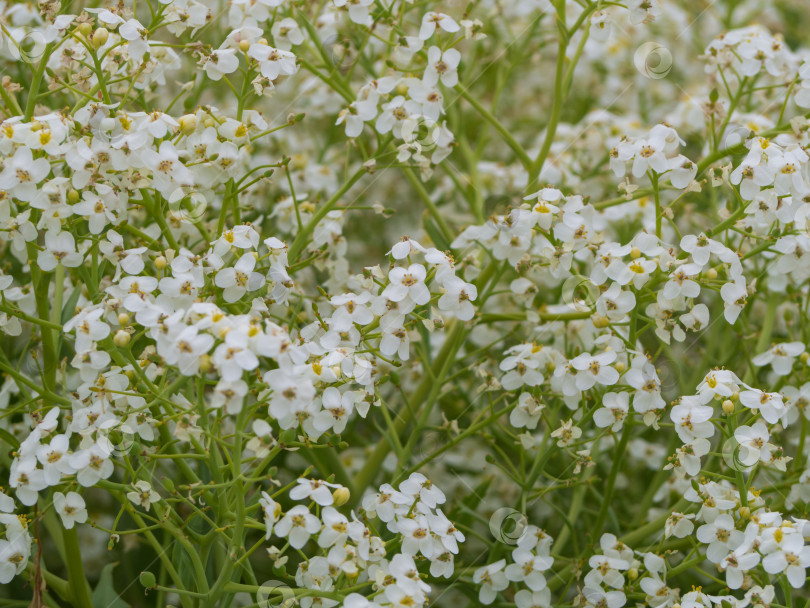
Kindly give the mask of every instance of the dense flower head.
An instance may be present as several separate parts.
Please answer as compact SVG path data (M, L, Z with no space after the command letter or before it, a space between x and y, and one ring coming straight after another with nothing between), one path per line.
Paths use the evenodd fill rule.
M810 404L808 298L810 291L810 56L802 2L635 0L483 0L479 2L390 0L164 0L76 1L0 2L0 562L0 604L42 606L148 605L385 608L495 605L522 608L766 608L805 605L810 562Z

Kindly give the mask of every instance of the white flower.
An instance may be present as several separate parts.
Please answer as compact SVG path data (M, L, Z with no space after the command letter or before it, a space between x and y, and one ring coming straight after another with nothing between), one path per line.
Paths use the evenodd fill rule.
M348 536L348 519L332 507L325 507L321 514L324 526L318 538L318 545L324 549L343 542Z
M766 421L771 424L777 423L780 419L786 415L788 411L787 407L783 401L782 394L765 392L758 389L753 389L740 392L740 402L745 406L753 410L758 410Z
M551 594L550 589L546 588L540 591L533 591L522 589L515 594L514 600L517 608L550 608L551 604Z
M806 350L802 342L792 342L776 344L766 351L753 358L752 363L757 366L762 366L770 364L775 374L779 376L787 376L792 370L795 358L802 354Z
M806 569L810 564L810 547L804 545L802 537L796 534L786 535L780 548L764 557L762 561L763 568L770 574L778 574L784 572L793 588L797 589L805 587Z
M299 484L290 491L290 498L294 500L299 500L308 499L313 501L322 506L332 505L334 502L331 488L337 488L341 487L340 485L319 480L314 480L299 478L296 483Z
M434 484L424 475L420 473L412 473L408 478L400 484L399 489L402 494L410 497L417 498L429 508L435 508L438 504L442 504L447 500L441 489Z
M473 583L480 585L479 596L479 600L482 604L487 605L493 603L499 591L506 589L510 583L503 571L506 565L506 560L502 559L494 563L476 570L473 575Z
M226 302L230 303L238 301L247 291L254 291L265 285L265 277L259 273L253 271L256 263L256 256L252 253L246 253L240 257L233 268L228 267L221 270L216 274L215 283L218 287L224 289L223 296Z
M592 355L588 353L583 353L571 360L571 366L577 371L576 378L576 388L581 391L588 390L598 383L605 386L616 384L619 379L619 373L610 364L616 360L616 352L611 350L596 355Z
M510 581L519 582L523 582L533 591L540 591L546 588L546 577L541 573L547 570L553 565L554 560L551 556L536 555L531 551L524 548L516 548L512 553L512 558L515 562L505 567L505 575Z
M274 533L281 538L289 537L289 541L291 546L296 549L301 549L307 542L312 535L320 531L321 527L321 523L319 519L310 513L307 507L302 505L297 505L288 511L274 526Z
M510 422L514 427L519 428L525 427L532 430L536 428L545 405L539 402L531 393L523 392L519 397L517 406L510 412Z
M597 313L615 322L625 319L627 314L635 308L636 303L636 299L634 295L631 291L623 291L619 285L615 283L597 298L596 309Z
M709 545L706 555L708 559L717 565L730 552L740 545L744 538L743 532L735 529L735 524L733 519L730 515L722 514L716 517L711 523L707 523L699 527L696 534L699 541Z
M43 471L36 468L36 460L32 458L25 459L15 459L12 463L10 470L9 483L10 487L14 489L17 498L23 505L30 506L36 504L38 497L38 492L46 488L47 484Z
M430 293L424 282L426 275L425 267L419 264L412 264L407 268L397 267L392 269L388 275L389 283L383 291L381 295L394 302L400 302L408 298L415 304L420 305L426 304L430 299Z
M248 336L239 329L233 329L227 332L224 342L215 349L212 359L220 372L224 381L233 382L241 378L243 371L250 371L258 367L258 359L248 346Z
M428 63L423 78L423 82L429 87L435 86L440 79L445 86L454 87L458 82L457 68L461 58L460 52L453 48L443 51L438 47L434 46L428 50Z
M694 528L694 524L692 521L696 515L692 514L686 514L678 512L673 512L667 520L665 526L665 538L672 536L679 538L684 538L692 534Z
M259 62L261 72L262 76L272 81L276 80L280 75L292 75L297 71L296 56L291 52L271 47L265 44L255 44L250 47L248 55Z
M133 484L134 490L127 493L127 498L136 505L139 505L148 511L150 510L152 504L161 500L159 494L153 490L151 485L148 481L140 480Z
M681 240L680 246L683 251L690 253L695 264L701 268L709 262L711 254L718 254L726 250L725 246L721 243L709 238L703 232L699 235L686 234Z
M219 81L225 75L231 74L237 70L239 66L239 60L234 49L220 49L212 51L210 55L205 58L203 66L205 73L212 81Z
M694 179L697 173L698 166L686 157L682 155L677 156L668 160L668 165L670 170L667 176L674 187L681 189L687 188Z
M58 484L63 475L70 475L75 473L68 457L70 453L69 440L69 435L65 434L59 434L52 437L50 443L41 445L37 451L37 458L42 466L46 482L51 486Z
M453 314L461 321L466 321L471 320L475 313L475 309L472 303L477 297L477 289L475 285L468 283L457 277L453 276L450 280L443 285L445 292L438 300L438 307L441 311Z
M696 264L686 264L672 271L669 281L665 284L661 294L668 300L673 300L681 296L688 298L696 298L700 293L700 287L698 283L689 278L700 273L701 267Z
M30 536L24 531L9 535L7 530L7 539L0 539L0 584L6 584L10 583L14 576L23 572L27 565L30 556L31 542Z
M557 443L558 447L565 447L573 443L582 436L582 429L576 426L573 426L573 422L569 419L561 424L561 426L551 433L551 436L558 440Z
M41 270L48 272L54 270L58 264L71 268L79 266L83 261L82 256L76 252L75 240L72 234L68 232L60 232L48 231L45 235L45 248L38 253L37 260L37 264Z
M6 160L3 169L0 173L0 189L8 192L21 201L31 201L36 193L38 184L50 173L51 167L47 158L33 159L32 151L28 147L22 146L17 149L12 157Z
M349 8L348 10L351 21L361 25L370 26L373 22L369 14L369 8L373 2L373 0L333 0L335 7L342 7L349 4Z
M88 515L84 499L78 493L70 491L66 495L61 492L55 492L53 496L53 504L62 521L63 525L66 529L72 529L76 523L83 523L87 521Z
M713 414L713 408L701 404L699 398L691 396L684 396L677 405L673 406L670 412L670 418L675 424L675 430L683 442L688 443L696 439L706 439L713 436L715 429L710 420Z
M182 375L189 376L198 375L200 357L209 352L214 343L214 338L206 333L199 333L196 325L190 325L182 328L170 344L161 340L157 340L158 350L167 364L176 366Z
M259 503L262 508L264 516L264 521L266 528L266 540L269 540L275 523L278 519L281 513L282 509L280 504L273 500L267 492L262 491Z
M734 432L734 437L739 445L738 452L735 456L735 459L745 466L753 466L761 459L766 462L770 459L770 444L768 444L769 434L767 426L762 421L758 421L753 426L741 425Z
M626 595L621 591L610 591L606 592L600 588L589 587L585 587L582 593L586 600L588 606L612 608L621 608L626 603Z
M419 33L419 38L424 41L429 39L432 35L440 29L450 33L454 33L459 31L460 27L451 17L445 14L431 11L423 16L422 22Z
M616 393L611 392L604 395L602 399L602 407L596 410L594 414L594 421L597 426L601 428L610 427L613 432L620 430L629 411L629 393L626 392Z

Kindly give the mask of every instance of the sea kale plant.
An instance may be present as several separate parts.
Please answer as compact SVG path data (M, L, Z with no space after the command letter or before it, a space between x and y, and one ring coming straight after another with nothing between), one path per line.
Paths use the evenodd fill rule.
M0 15L0 606L40 608L268 608L478 608L807 608L810 547L810 20L804 0L2 0Z

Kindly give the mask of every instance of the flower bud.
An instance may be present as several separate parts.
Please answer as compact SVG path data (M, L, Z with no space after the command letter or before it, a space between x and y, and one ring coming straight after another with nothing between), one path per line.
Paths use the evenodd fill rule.
M140 583L143 587L147 589L151 589L155 588L157 584L155 575L152 572L146 571L140 573L139 578Z
M193 133L196 129L197 125L197 117L193 114L188 114L180 117L178 121L181 132L185 135L189 135Z
M93 34L92 39L92 43L95 48L98 49L105 45L109 37L109 33L107 29L103 27L96 30Z
M128 313L124 312L120 313L119 312L117 319L119 324L123 326L124 325L128 324L130 320L130 317Z
M614 365L614 366L616 370L620 373L622 373L626 370L626 366L624 362L620 361Z
M67 193L67 201L70 205L79 202L80 198L79 192L74 189L69 189Z
M118 347L124 347L128 345L131 339L131 335L126 330L120 329L122 330L117 331L115 335L113 340L114 344Z
M341 506L347 503L350 497L350 490L345 487L340 487L335 490L332 495L333 496L334 504L337 507Z
M717 271L713 268L709 268L706 272L705 274L706 278L710 280L714 280L716 279L718 275Z
M154 261L155 268L158 270L163 270L167 265L167 261L165 257L161 255L161 256L156 257Z
M77 31L82 35L86 37L89 36L92 31L92 24L88 22L83 22L78 26Z
M806 352L804 352L799 356L799 360L804 364L806 364L810 358L810 353Z
M200 355L199 364L199 368L202 373L206 373L211 370L212 365L210 356L206 354Z
M633 247L631 250L630 254L631 258L635 259L639 258L642 254L641 250L637 247Z
M639 574L638 568L635 567L631 567L628 571L628 579L632 581L638 578Z
M729 415L733 413L735 408L735 407L734 403L730 400L726 399L728 400L724 400L722 404L722 408L725 414Z
M246 53L249 49L250 48L250 44L248 40L241 40L239 43L239 48L242 52Z
M741 519L750 519L751 515L751 512L749 507L742 506L739 510L739 514Z
M595 314L591 316L592 322L596 328L604 328L609 326L610 320L606 316Z

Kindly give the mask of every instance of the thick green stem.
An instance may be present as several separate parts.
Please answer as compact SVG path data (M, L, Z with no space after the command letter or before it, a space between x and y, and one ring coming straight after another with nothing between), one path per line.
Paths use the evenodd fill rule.
M67 557L66 566L68 573L68 581L74 608L93 608L90 593L90 589L85 576L81 556L76 528L69 529L63 529L63 539Z

